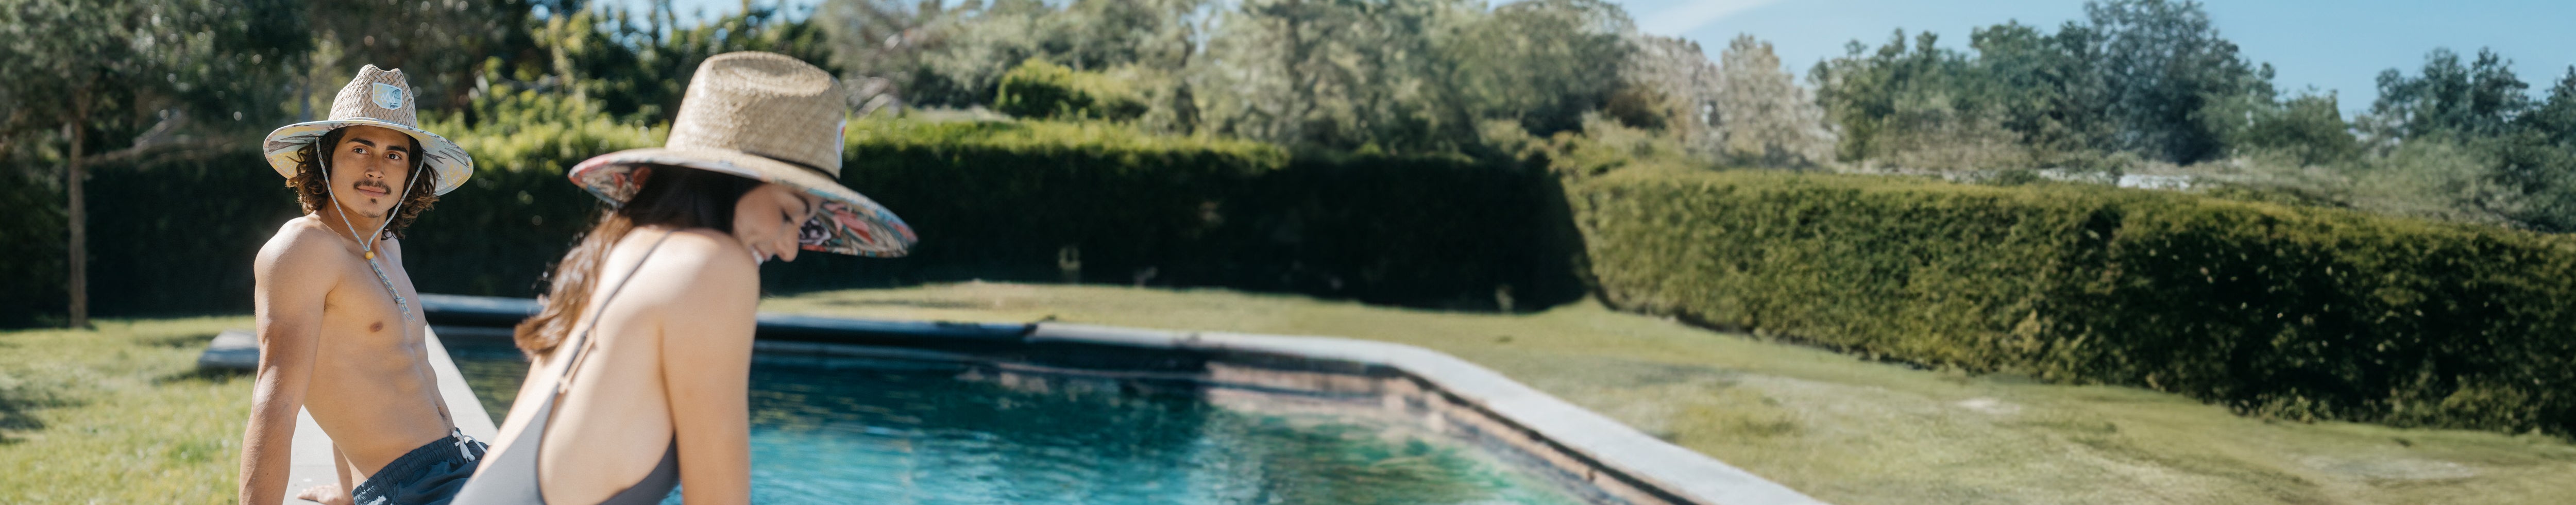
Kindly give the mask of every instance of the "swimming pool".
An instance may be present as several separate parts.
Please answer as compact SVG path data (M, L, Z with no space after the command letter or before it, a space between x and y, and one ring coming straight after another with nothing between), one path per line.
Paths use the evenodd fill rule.
M977 361L850 356L821 353L762 352L755 358L750 399L755 503L1075 504L1261 504L1559 504L1595 501L1561 477L1392 418L1334 412L1329 403L1280 392L1217 387L1163 376L1124 376L1027 370ZM451 338L448 349L494 418L504 413L526 366L504 340Z
M764 502L1009 503L1597 503L1729 505L1818 505L1818 500L1697 452L1671 444L1455 357L1413 346L1346 338L1158 330L1055 322L1015 323L878 320L763 313L759 314L752 391L755 484ZM525 368L509 345L508 327L538 310L533 300L423 294L423 309L490 413L503 413Z

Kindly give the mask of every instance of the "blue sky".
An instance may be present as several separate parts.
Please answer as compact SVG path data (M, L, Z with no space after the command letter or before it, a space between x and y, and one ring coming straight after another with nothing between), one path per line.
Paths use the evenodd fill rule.
M2434 47L2447 47L2467 55L2489 46L2514 63L2515 73L2539 91L2558 80L2576 60L2576 2L2561 0L2388 1L2241 0L2208 2L2204 5L2220 32L2252 60L2274 65L2276 86L2287 92L2310 88L2336 91L2346 112L2363 111L2376 96L2375 79L2380 71L2394 67L2412 75ZM1843 54L1845 42L1857 39L1874 47L1885 42L1893 29L1938 32L1943 46L1965 50L1970 29L2013 20L2050 29L2083 16L2082 0L1907 1L1903 0L1613 0L1624 6L1646 32L1692 38L1713 54L1740 32L1771 42L1785 64L1801 76L1818 60Z
M2312 88L2337 92L2347 113L2362 111L2376 98L2375 79L2380 70L2395 68L2413 74L2431 49L2445 46L2467 55L2489 46L2513 62L2515 73L2539 91L2563 76L2576 61L2576 0L2529 0L2403 1L2397 0L2236 0L2205 3L2223 36L2238 44L2246 57L2275 66L2277 87L2290 93ZM1737 34L1748 33L1772 43L1788 69L1801 77L1816 61L1843 54L1845 43L1857 39L1873 47L1886 41L1892 30L1935 31L1945 46L1964 50L1971 28L2013 20L2050 29L2083 16L2083 0L1611 0L1625 8L1645 32L1697 40L1712 56ZM739 11L743 0L674 0L681 13ZM647 0L601 0L602 4L650 5ZM796 5L811 5L813 0L789 0Z

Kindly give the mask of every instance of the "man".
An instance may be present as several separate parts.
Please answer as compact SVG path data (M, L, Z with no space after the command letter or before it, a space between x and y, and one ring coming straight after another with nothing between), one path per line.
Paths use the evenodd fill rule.
M365 505L445 503L471 474L485 447L461 435L446 408L426 354L418 297L402 265L401 231L440 195L457 187L471 174L471 161L454 142L417 128L412 91L402 73L368 65L336 97L328 120L283 126L267 137L264 151L271 166L288 179L307 215L286 222L258 254L254 268L256 325L261 349L253 409L243 444L239 498L246 505L281 504L299 409L305 410L331 439L339 485L308 488L298 498Z

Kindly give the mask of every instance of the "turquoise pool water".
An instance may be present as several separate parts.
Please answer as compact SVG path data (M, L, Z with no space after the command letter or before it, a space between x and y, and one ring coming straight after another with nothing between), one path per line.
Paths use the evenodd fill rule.
M755 363L750 394L755 503L1036 504L1555 504L1581 502L1556 484L1470 446L1363 419L1313 414L1260 413L1209 403L1185 386L1128 380L999 376L987 368L941 363L765 355ZM450 350L497 418L525 368L507 346L455 345Z

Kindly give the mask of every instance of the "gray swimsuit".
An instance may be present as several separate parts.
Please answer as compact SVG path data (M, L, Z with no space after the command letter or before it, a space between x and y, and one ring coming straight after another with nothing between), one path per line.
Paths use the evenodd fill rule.
M489 466L474 476L452 502L463 505L497 504L508 505L545 505L538 478L538 461L542 438L549 424L552 407L566 389L568 377L581 363L580 358L587 349L590 333L587 329L578 334L582 341L580 347L574 347L563 375L559 376L556 391L537 406L530 421L512 441L507 450L496 453ZM675 434L659 463L638 482L602 501L600 505L659 504L678 484L678 465ZM629 272L598 304L600 309L594 312L592 329L608 303L668 236L668 231L645 254Z

